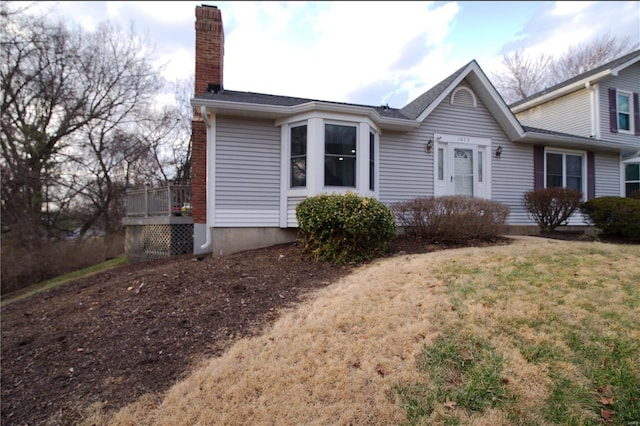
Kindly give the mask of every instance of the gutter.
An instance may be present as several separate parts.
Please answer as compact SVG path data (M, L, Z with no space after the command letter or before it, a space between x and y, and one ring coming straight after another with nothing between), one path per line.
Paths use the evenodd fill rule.
M208 251L212 244L211 228L213 224L213 208L208 207L209 200L213 199L213 183L209 181L210 170L210 166L212 162L213 148L209 140L209 136L212 130L212 126L213 122L209 121L205 105L200 107L200 112L207 130L205 139L206 147L206 174L205 178L206 192L206 199L205 203L206 209L206 219L205 223L206 231L206 239L204 244L199 247L204 252Z
M211 110L238 111L252 111L271 114L276 118L281 118L313 111L317 111L343 113L347 113L366 116L383 127L385 125L400 129L409 130L419 127L421 123L416 120L386 117L382 116L372 107L355 106L335 104L318 101L311 101L296 105L290 106L259 104L241 102L225 101L206 99L193 99L191 104L195 106L207 107Z

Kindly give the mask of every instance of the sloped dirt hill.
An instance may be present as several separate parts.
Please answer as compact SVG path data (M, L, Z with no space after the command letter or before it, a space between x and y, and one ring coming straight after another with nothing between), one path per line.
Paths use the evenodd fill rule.
M287 244L237 254L221 258L184 256L161 261L132 264L97 274L7 305L2 310L1 425L73 424L78 422L89 405L99 402L104 410L117 409L145 394L162 392L186 375L199 361L221 353L236 339L254 334L277 318L281 309L293 305L314 290L325 286L348 273L353 268L315 262L296 244ZM392 253L420 253L450 248L445 245L427 245L399 238L394 242Z

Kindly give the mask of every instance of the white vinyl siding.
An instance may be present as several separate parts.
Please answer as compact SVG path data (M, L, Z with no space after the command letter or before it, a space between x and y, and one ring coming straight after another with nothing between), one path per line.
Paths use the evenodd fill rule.
M287 227L297 227L298 225L296 214L296 208L299 203L307 197L287 197Z
M491 164L491 198L509 206L511 210L508 220L509 224L530 224L531 222L522 203L522 196L525 191L533 189L533 150L531 146L512 144L480 99L477 99L477 108L462 107L443 101L425 120L418 129L405 133L384 132L380 137L380 168L379 199L386 204L418 197L429 197L434 195L434 151L428 153L424 151L428 140L433 138L434 133L457 134L464 136L483 138L489 138L493 141L487 157ZM499 145L504 148L500 159L495 159L495 150Z
M263 120L247 120L218 116L216 123L216 162L214 170L216 174L215 203L215 226L221 227L242 226L279 226L280 186L280 128L273 125L271 121Z
M434 133L445 133L482 138L490 138L492 143L486 159L491 162L491 199L501 202L509 206L511 211L508 220L509 224L529 224L530 220L522 203L522 196L524 192L533 188L533 151L531 146L516 144L511 143L500 126L495 120L479 97L475 109L457 107L446 102L441 103L424 122L420 128L426 127ZM495 156L495 150L502 145L503 151L499 160ZM432 178L434 173L430 170Z
M539 128L552 130L585 137L590 137L592 132L591 121L590 94L589 90L581 89L577 91L522 112L516 116L522 125Z
M378 190L379 198L382 202L387 204L419 197L433 196L433 154L424 152L428 140L433 138L433 132L422 126L417 129L408 133L394 133L386 132L380 135L379 150L379 181Z
M620 164L619 155L615 153L596 153L594 160L596 181L595 194L596 197L609 196L620 196Z
M622 132L614 133L610 133L609 110L609 104L608 89L613 88L628 93L640 93L640 62L639 62L619 72L618 76L611 76L601 82L599 86L600 126L601 136L602 140L617 141L628 143L637 143L640 150L640 136L636 136L632 133L626 133ZM633 115L631 119L633 129Z

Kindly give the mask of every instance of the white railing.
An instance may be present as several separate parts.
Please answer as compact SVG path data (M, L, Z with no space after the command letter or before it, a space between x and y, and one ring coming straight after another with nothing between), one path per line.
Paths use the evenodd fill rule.
M191 212L191 190L190 186L182 185L169 185L165 187L149 188L127 191L126 196L126 217L139 216L177 216L185 214L190 216Z

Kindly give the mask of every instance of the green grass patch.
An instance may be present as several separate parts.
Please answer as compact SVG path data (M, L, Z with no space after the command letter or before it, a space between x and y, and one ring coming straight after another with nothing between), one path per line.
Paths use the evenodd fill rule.
M429 378L428 382L415 384L397 389L407 413L410 425L420 423L423 419L430 416L438 406L461 409L471 412L483 412L486 408L498 406L508 397L502 372L502 357L483 339L467 335L459 330L451 330L437 338L433 345L424 347L419 367ZM454 416L446 416L439 420L447 424L459 424L459 420Z
M634 424L640 420L640 297L638 257L640 253L637 247L625 245L591 248L584 242L552 252L542 249L525 257L458 259L443 263L435 273L447 286L447 293L456 313L456 320L433 317L443 330L450 330L424 350L419 368L427 379L398 390L410 424L468 422L471 417L478 418L489 407L498 409L513 424L560 424L565 425ZM518 375L520 369L537 375L531 396L518 392L501 382L503 376Z
M5 295L2 298L1 306L26 298L45 290L65 284L75 279L83 277L109 269L110 269L127 263L126 256L120 256L83 269L61 275L51 279Z

